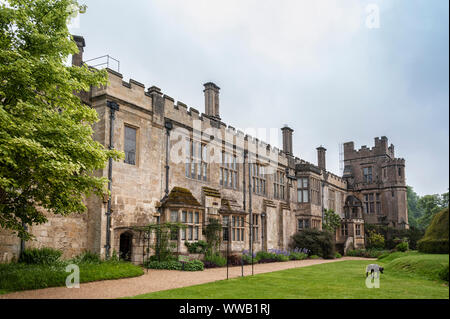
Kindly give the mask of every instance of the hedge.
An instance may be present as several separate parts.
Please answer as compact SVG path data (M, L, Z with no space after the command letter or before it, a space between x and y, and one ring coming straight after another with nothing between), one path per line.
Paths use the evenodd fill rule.
M188 262L170 261L164 261L160 262L156 261L149 261L144 264L144 267L151 269L160 269L173 270L196 271L200 271L204 270L204 263L198 260L192 260Z
M424 238L418 242L418 250L424 253L449 254L449 210L450 209L446 208L434 216L429 227L427 229Z
M418 249L419 251L424 253L439 254L448 254L449 252L449 240L447 239L437 239L433 240L427 239L425 239L418 242Z

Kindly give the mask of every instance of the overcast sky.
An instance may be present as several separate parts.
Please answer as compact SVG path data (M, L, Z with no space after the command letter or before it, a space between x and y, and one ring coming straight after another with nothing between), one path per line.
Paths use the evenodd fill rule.
M88 6L87 12L80 17L79 26L71 28L72 32L86 38L85 59L108 54L120 60L124 80L132 78L149 86L156 85L166 94L204 113L203 83L212 81L220 87L221 118L224 122L237 128L275 128L287 124L294 129L294 154L300 158L316 163L316 147L322 145L327 148L327 168L339 175L339 143L354 141L356 149L364 145L372 147L376 136L387 136L395 146L396 157L406 158L407 184L412 186L420 195L446 192L449 186L449 6L448 0L346 1L331 0L315 1L213 0L137 0L129 1L107 0L79 0ZM377 28L376 10L373 4L379 9L379 28Z

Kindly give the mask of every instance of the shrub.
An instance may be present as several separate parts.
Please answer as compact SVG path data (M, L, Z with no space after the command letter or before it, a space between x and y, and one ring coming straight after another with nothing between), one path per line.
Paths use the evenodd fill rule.
M448 264L444 266L443 267L439 273L439 278L442 280L449 282L449 266Z
M199 260L192 260L187 262L171 261L160 261L162 262L154 261L150 261L150 260L144 263L144 267L151 269L159 269L174 270L195 271L199 271L204 269L204 263Z
M308 249L310 255L318 255L324 258L334 258L335 252L335 246L333 240L333 235L326 231L322 231L314 229L308 229L297 233L292 236L292 244L293 248L304 248Z
M205 268L207 269L212 268L216 268L218 267L215 263L208 261L203 261L204 267Z
M181 262L175 261L160 261L162 262L156 261L151 261L149 260L148 262L144 263L144 267L151 269L159 269L176 270L180 270L182 269L182 265Z
M378 233L374 230L370 230L372 231L369 231L369 235L367 239L368 241L368 248L376 248L380 249L384 248L385 243L385 239L383 235Z
M439 239L433 240L425 239L427 240L422 240L418 242L418 249L420 252L434 254L442 254L449 253L449 240L447 239Z
M205 268L221 267L225 266L227 261L227 259L219 254L209 254L205 256L204 261L207 262L207 267L205 263Z
M71 259L71 262L78 264L79 263L95 263L97 264L101 262L101 259L99 255L95 253L89 252L91 251L87 251ZM114 257L113 255L112 260L116 260Z
M391 227L379 225L375 225L365 224L365 230L366 238L369 238L370 234L374 231L379 234L383 236L385 241L384 244L384 248L389 249L393 249L399 243L395 241L395 238L407 238L410 248L414 250L417 249L417 243L423 236L425 232L422 230L411 226L409 229L396 229ZM370 247L369 241L368 243L367 248L377 248L375 247Z
M258 253L257 251L256 258L257 258L259 263L263 263L276 262L277 260L274 253L273 253L266 251L259 251Z
M58 263L60 258L62 254L62 251L50 248L44 248L37 248L25 249L22 253L19 259L19 263L31 264L40 265L52 265Z
M242 262L242 256L235 254L231 255L229 255L228 258L229 265L238 266L240 266Z
M267 259L272 258L273 254L267 251L261 250L256 253L256 256L261 259ZM244 252L245 254L245 251Z
M318 259L321 257L317 255L310 255L309 258L312 259Z
M166 255L164 258L167 258L165 259L166 260L162 259L163 257L161 256L161 261L158 256L159 255L153 255L148 258L148 261L155 261L159 262L170 261L178 261L177 257L173 255Z
M405 252L410 249L409 248L408 242L402 242L398 244L397 244L396 248L398 251Z
M259 262L259 257L255 254L257 253L253 252L253 259L252 256L247 250L244 250L241 257L244 264L252 264L252 260L254 265L255 264Z
M206 241L200 240L199 241L190 243L187 241L184 243L188 250L188 252L193 254L198 253L202 254L206 253L208 247L208 243Z
M387 252L386 250L370 249L356 249L354 250L348 250L346 253L347 256L359 257L372 258L377 258L379 257Z
M184 267L182 267L182 270L187 271L203 271L204 269L204 265L202 261L198 260L192 260L188 262L186 262L184 263Z
M299 252L291 252L289 256L289 259L294 260L303 260L307 258L309 256L305 253Z
M289 261L289 255L279 254L274 254L275 259L278 263L279 262Z
M429 227L427 229L424 238L418 241L418 251L425 253L430 253L449 254L449 210L450 209L446 208L434 216Z
M337 253L336 251L335 258L339 259L337 258L342 258L342 256L338 251Z

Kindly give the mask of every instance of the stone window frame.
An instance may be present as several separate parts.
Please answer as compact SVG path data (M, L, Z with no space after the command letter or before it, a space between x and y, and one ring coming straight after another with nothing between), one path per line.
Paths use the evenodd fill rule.
M220 166L219 179L219 184L224 187L233 189L238 190L239 188L239 171L237 163L237 155L226 151L222 151L222 158ZM224 176L228 177L226 178L227 183L225 185L224 181ZM229 157L233 160L228 161ZM233 176L230 181L229 177Z
M230 215L222 215L222 241L227 242L229 241L230 237L228 222L230 219Z
M124 163L129 165L138 166L138 143L139 131L139 127L136 126L128 123L124 123L123 138L123 142L124 142L123 146L123 150L125 154L125 156ZM135 134L135 138L134 143L135 143L134 148L134 162L130 162L129 163L126 149L127 147L127 129L129 129L134 130Z
M297 221L297 230L300 231L307 229L310 229L310 219L308 218L298 218ZM301 225L302 227L299 226Z
M208 148L207 143L203 142L200 140L190 137L186 137L184 141L185 156L185 177L190 179L207 182L208 180ZM199 173L199 166L200 168L200 176ZM197 147L200 145L200 148Z
M266 195L267 191L267 177L265 171L265 167L263 164L256 162L258 163L250 163L250 176L252 179L252 192L258 195L262 195L262 196Z
M231 215L231 240L233 241L240 242L244 242L245 240L245 220L244 216L235 215Z
M361 224L355 224L355 236L361 236Z
M252 214L253 222L252 221L253 231L252 238L254 243L258 243L260 238L259 232L260 222L259 223L260 219L261 221L260 214Z
M320 187L320 183L321 183L319 179L312 177L311 177L309 182L310 190L310 200L312 204L319 206L321 205Z
M275 199L285 200L286 196L285 174L282 170L277 170L274 174L274 180L273 184L274 190L273 195Z
M310 202L309 183L309 177L302 176L297 178L297 202L302 203L308 203ZM307 199L305 202L304 198L304 194L307 194ZM306 182L306 187L305 184L305 180Z
M201 220L201 211L196 209L188 208L178 208L174 209L169 209L169 216L170 222L179 222L183 224L187 225L187 227L179 230L180 233L173 236L171 234L171 240L180 240L189 242L201 240L201 233L202 229ZM192 239L189 235L191 229ZM192 216L192 222L189 217ZM174 217L175 215L176 219Z
M375 196L376 214L382 214L381 205L381 195L380 193L376 193Z
M336 211L336 191L333 189L328 188L328 209L330 209L334 211Z
M368 184L373 182L373 166L366 166L362 168L363 174L363 179L364 183L368 183ZM367 169L367 173L366 175L366 171Z
M372 214L375 213L375 202L374 193L366 193L363 195L364 199L364 203L363 207L364 213L368 214Z
M348 231L348 226L345 222L343 225L342 223L341 230L341 235L344 236L348 236L349 232Z

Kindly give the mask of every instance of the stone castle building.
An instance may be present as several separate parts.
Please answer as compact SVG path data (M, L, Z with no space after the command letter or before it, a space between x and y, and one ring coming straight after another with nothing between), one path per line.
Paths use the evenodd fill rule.
M186 252L184 242L203 239L202 229L212 216L228 226L222 230L222 250L227 246L235 253L250 248L250 227L253 228L253 251L272 249L288 249L293 233L309 228L322 229L324 209L333 209L341 218L341 225L336 232L336 242L340 250L364 247L364 223L387 225L398 228L408 228L404 159L395 158L393 145L388 145L387 137L375 138L375 147L355 150L353 142L344 143L344 159L345 167L343 176L338 176L326 170L326 148L317 147L317 165L295 157L293 149L293 130L286 126L282 128L283 150L278 149L222 123L220 115L219 87L211 82L204 84L205 114L176 101L154 85L146 90L144 85L132 79L125 83L121 74L108 68L109 84L82 94L82 100L96 110L100 119L94 128L94 138L107 147L112 147L126 153L122 162L110 162L105 169L95 173L110 179L111 196L106 198L90 197L86 200L88 212L80 215L62 216L48 215L48 223L31 228L36 240L25 244L32 247L51 247L62 249L67 258L87 250L108 256L115 251L137 263L145 258L145 239L132 227L167 221L178 221L188 225L178 236L179 250ZM0 257L10 259L20 253L20 239L3 229L0 233ZM74 36L81 52L73 57L73 65L83 64L84 38Z

